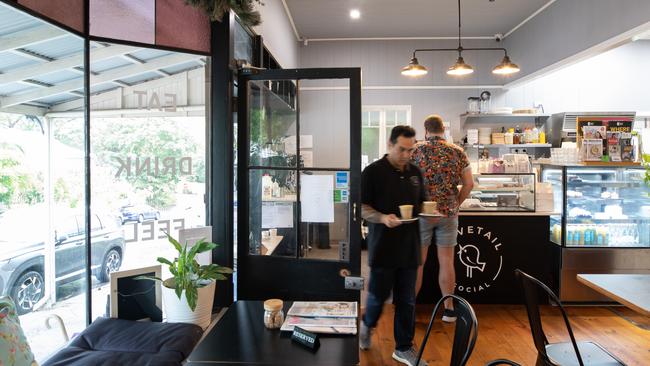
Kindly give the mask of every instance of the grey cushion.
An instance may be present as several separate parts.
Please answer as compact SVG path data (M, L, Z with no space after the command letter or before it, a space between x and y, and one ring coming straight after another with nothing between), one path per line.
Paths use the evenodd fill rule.
M141 322L109 318L98 318L66 347L45 362L43 366L66 365L157 365L165 366L179 365L191 352L202 335L202 330L199 326L191 324L174 323Z

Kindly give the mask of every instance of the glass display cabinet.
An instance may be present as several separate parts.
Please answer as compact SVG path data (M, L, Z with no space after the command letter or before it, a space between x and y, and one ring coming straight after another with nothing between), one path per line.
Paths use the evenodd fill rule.
M582 273L596 274L617 273L647 273L647 267L650 262L650 189L644 181L645 171L643 167L636 165L553 165L541 164L541 181L550 182L553 188L555 211L562 214L550 218L550 240L559 245L561 256L559 280L560 299L565 302L611 302L611 300L578 282L576 276Z
M552 183L556 212L562 212L561 216L551 217L551 241L567 247L650 247L650 187L644 183L645 169L639 166L614 167L598 166L580 166L542 165L542 181Z
M473 175L474 186L470 195L461 205L460 210L464 212L535 212L535 175L532 173L514 173L512 174L489 174Z

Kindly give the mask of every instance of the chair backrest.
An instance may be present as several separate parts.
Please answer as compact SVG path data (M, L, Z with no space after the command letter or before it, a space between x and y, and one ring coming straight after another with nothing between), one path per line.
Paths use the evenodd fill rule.
M430 334L434 321L439 310L446 299L453 298L454 302L454 308L457 316L450 366L464 366L468 361L475 345L478 333L478 321L474 311L470 304L464 299L456 295L446 295L439 300L434 309L426 332L418 353L417 364L421 358Z
M553 303L557 304L561 312L580 366L584 366L581 356L578 349L572 329L565 311L559 299L548 286L537 279L516 268L515 274L522 286L530 326L535 346L538 352L547 364L552 364L546 352L546 345L549 343L544 333L540 315L539 302L539 288L543 289Z

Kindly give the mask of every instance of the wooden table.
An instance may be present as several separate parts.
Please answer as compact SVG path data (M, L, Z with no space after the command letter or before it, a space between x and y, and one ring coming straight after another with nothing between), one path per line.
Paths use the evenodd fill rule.
M358 335L333 335L321 334L320 341L320 348L314 352L290 340L291 333L277 330L269 330L264 327L263 320L264 311L262 301L253 301L239 300L230 306L224 315L214 326L189 356L187 360L187 366L196 366L208 364L235 365L265 365L300 366L309 365L317 366L321 365L334 366L355 366L359 364ZM284 301L285 314L292 302Z
M577 274L577 280L582 283L600 293L605 295L634 310L646 316L650 317L650 274Z

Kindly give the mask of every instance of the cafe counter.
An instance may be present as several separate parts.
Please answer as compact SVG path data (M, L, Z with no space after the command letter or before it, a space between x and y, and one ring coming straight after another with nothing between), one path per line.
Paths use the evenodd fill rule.
M514 269L520 269L548 284L556 292L558 288L558 279L561 248L549 240L550 216L553 212L461 212L459 216L458 237L455 257L456 283L455 293L465 298L472 303L522 303L521 289L514 276ZM423 285L418 297L418 303L435 303L440 297L438 282L438 263L436 250L429 250L424 269Z

